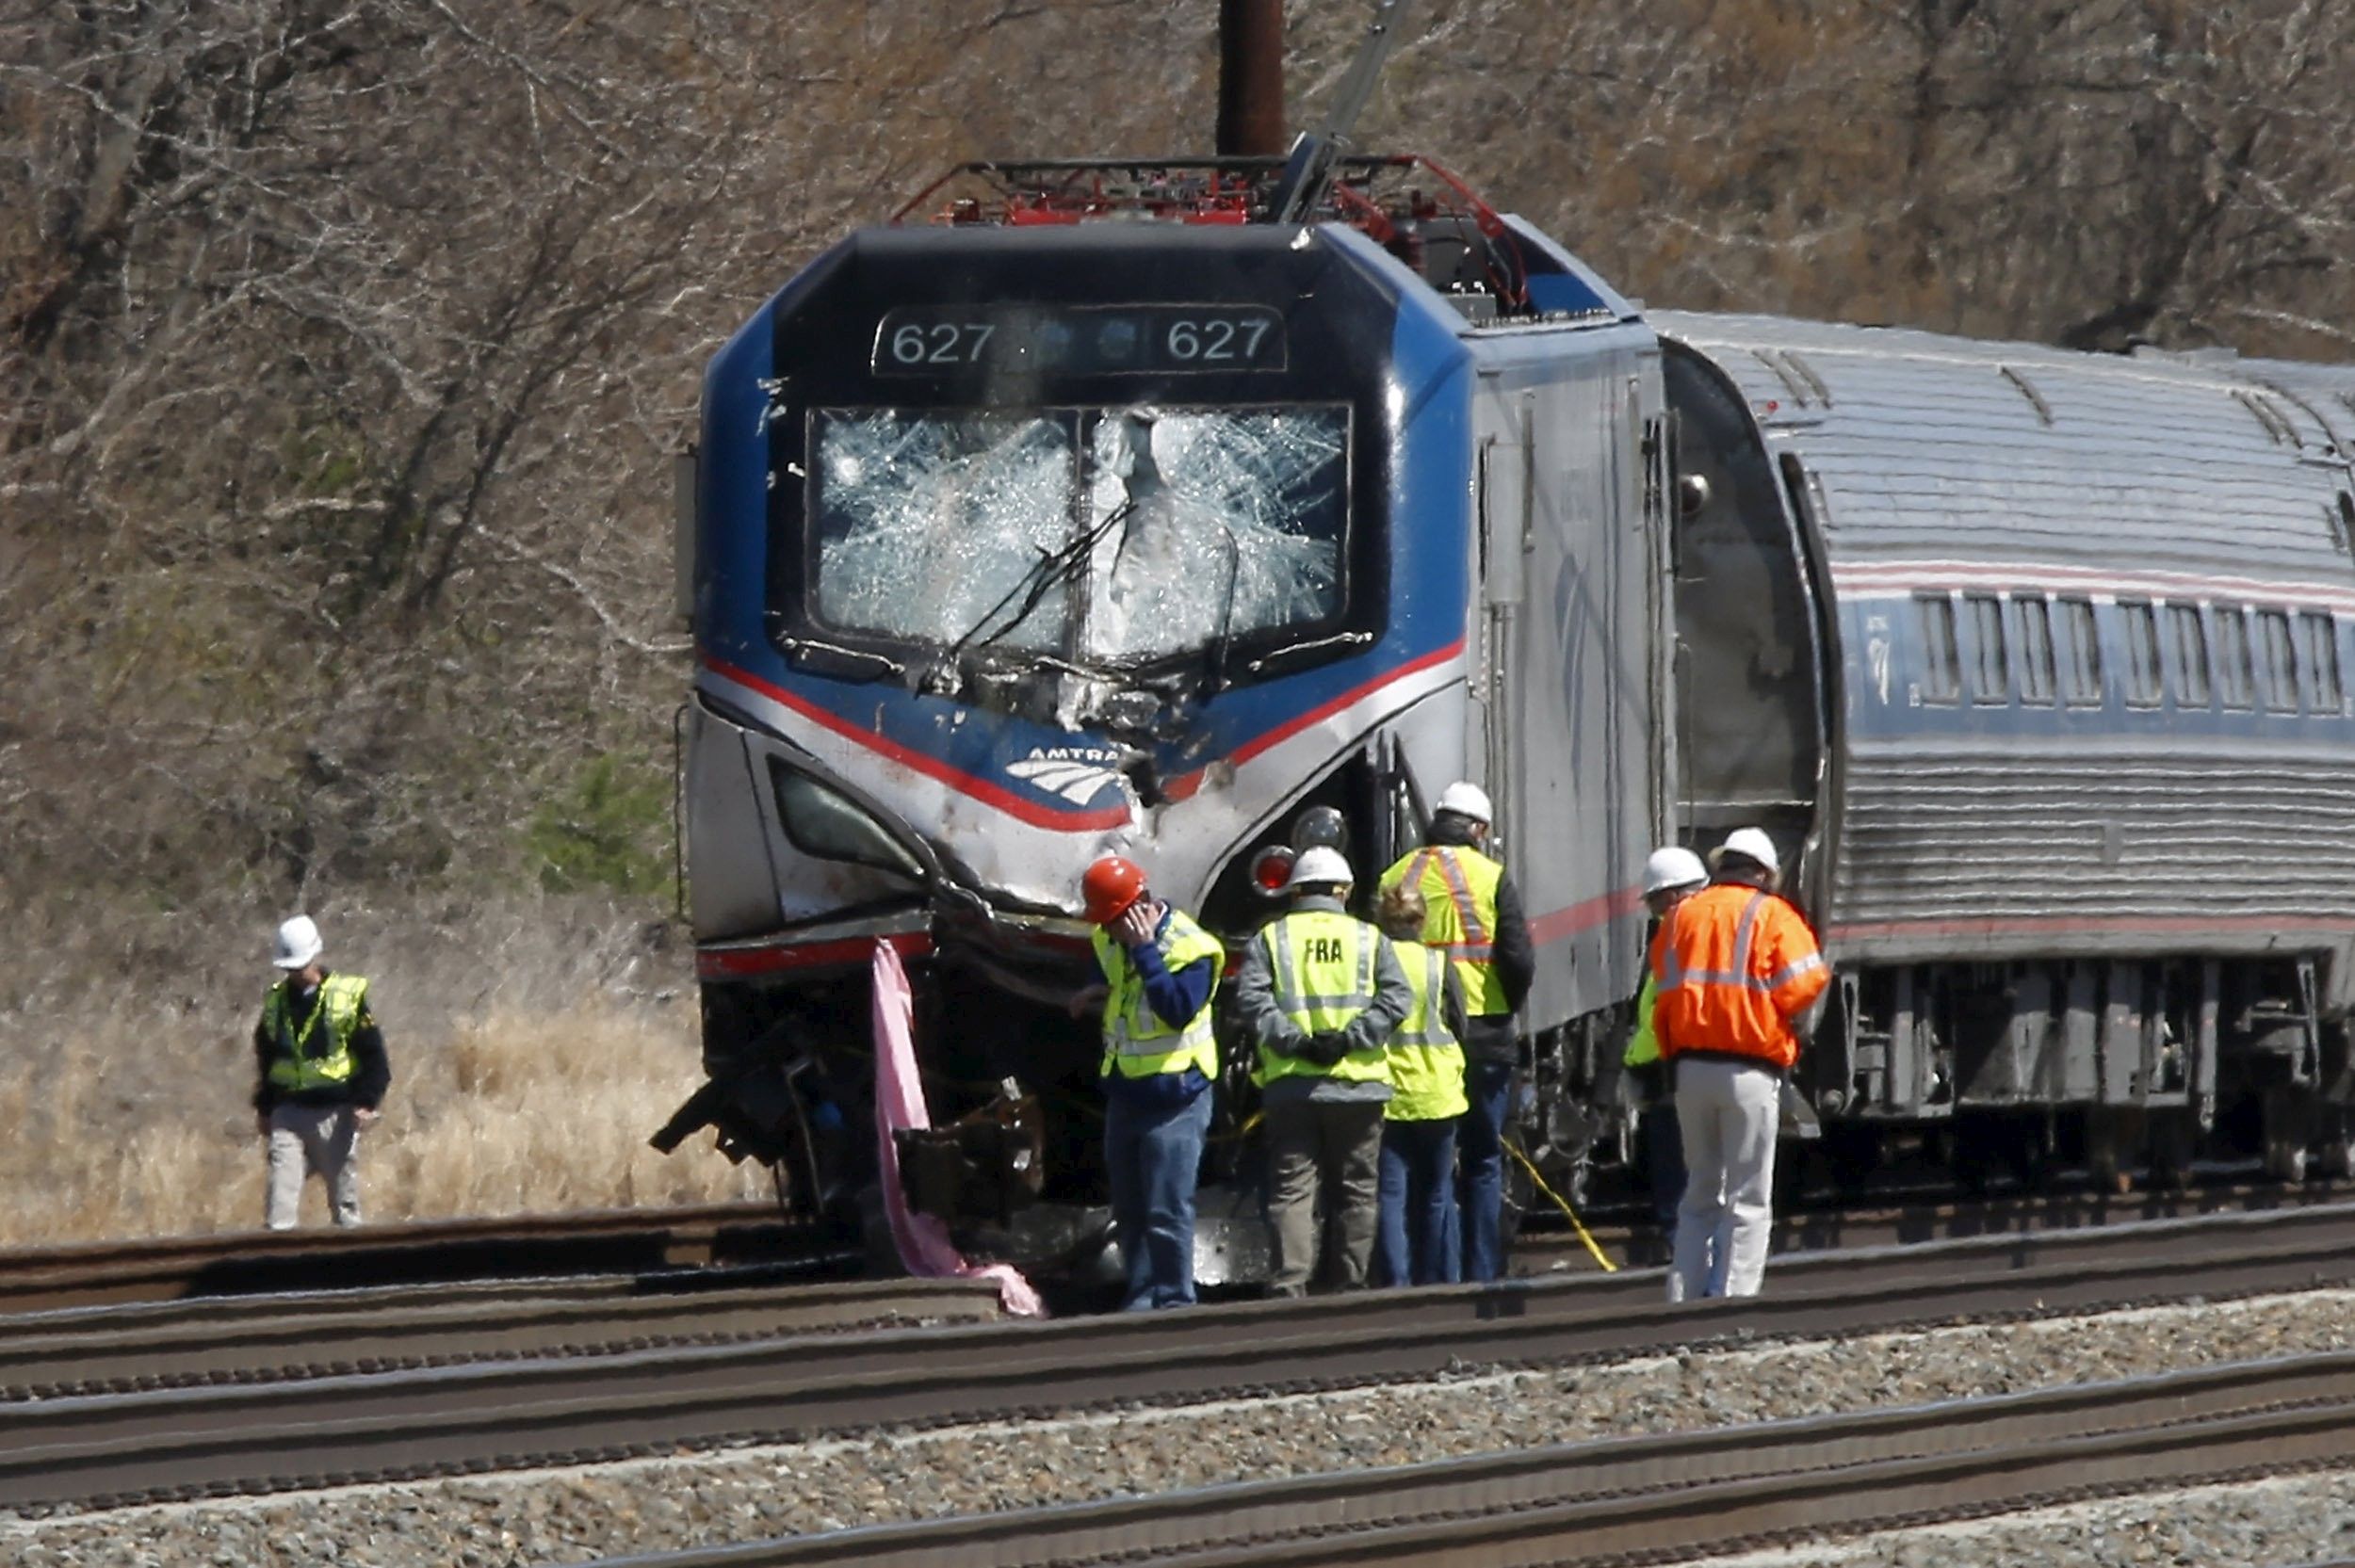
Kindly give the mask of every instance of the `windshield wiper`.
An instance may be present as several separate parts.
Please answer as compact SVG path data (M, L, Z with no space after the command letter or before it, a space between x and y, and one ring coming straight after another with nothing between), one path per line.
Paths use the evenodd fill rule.
M1226 666L1231 639L1231 623L1240 571L1240 544L1232 529L1220 523L1218 528L1226 544L1229 568L1219 625L1209 650L1209 691L1214 695L1227 688Z
M1340 633L1281 646L1251 661L1247 667L1253 674L1263 674L1306 655L1335 647L1361 648L1372 644L1376 640L1374 633L1364 631L1345 631Z
M1133 502L1125 502L1085 533L1056 551L1044 553L1017 583L949 646L942 657L950 664L970 646L989 646L1013 632L1056 590L1068 583L1088 563L1098 542L1133 511ZM981 632L1019 595L1023 601L1013 617L983 638Z

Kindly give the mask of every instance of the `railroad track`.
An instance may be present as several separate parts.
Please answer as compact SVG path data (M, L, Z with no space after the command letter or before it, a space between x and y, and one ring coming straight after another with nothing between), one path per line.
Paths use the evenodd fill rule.
M2052 1504L2345 1466L2355 1416L2355 1355L2336 1354L2220 1366L2152 1378L1839 1416L1569 1445L1421 1464L1204 1488L1145 1497L874 1527L759 1543L604 1560L605 1568L1079 1568L1100 1563L1356 1565L1405 1561L1475 1568L1664 1562L2016 1511Z
M786 1223L771 1204L746 1203L659 1209L601 1210L559 1215L420 1221L369 1226L347 1232L317 1230L262 1232L0 1250L0 1314L126 1302L372 1285L419 1285L499 1278L633 1272L722 1264L793 1262L820 1269L853 1270L862 1259L853 1246L813 1227Z
M783 1266L731 1266L601 1277L358 1288L272 1295L210 1297L0 1318L0 1402L232 1382L251 1382L753 1340L917 1322L981 1321L999 1317L994 1292L967 1283L906 1281L812 1289L798 1277L825 1259ZM2045 1197L1958 1206L1925 1204L1794 1218L1784 1223L1783 1239L1802 1245L1898 1245L1932 1234L2010 1235L2318 1201L2320 1188L2288 1194L2277 1188L2240 1187L2134 1200ZM1535 1237L1517 1253L1517 1264L1528 1272L1591 1270L1592 1259L1567 1237ZM1604 1233L1620 1258L1638 1253L1642 1235Z
M772 1204L742 1204L370 1225L355 1231L258 1232L0 1250L0 1316L124 1303L601 1274L643 1276L666 1270L771 1265L815 1277L848 1277L865 1262L855 1244L829 1231L782 1220ZM2275 1185L2223 1182L2173 1192L2120 1197L2087 1192L2003 1196L1956 1202L1933 1193L1842 1208L1801 1209L1778 1218L1775 1240L1777 1253L2056 1229L2208 1213L2256 1211L2355 1198L2355 1184ZM1616 1264L1658 1262L1665 1249L1656 1228L1620 1214L1590 1229ZM1516 1250L1515 1266L1525 1273L1593 1267L1582 1244L1563 1232L1531 1231Z
M641 1273L178 1298L123 1305L0 1317L0 1403L201 1385L241 1383L738 1342L904 1323L982 1321L999 1317L991 1292L966 1284L904 1282L812 1291L804 1282L856 1261L850 1252L788 1251L793 1235L731 1206L690 1211L397 1227L387 1237L316 1235L279 1241L278 1263L319 1259L317 1273L436 1274L472 1264L483 1246L518 1244L535 1261L587 1265L658 1258L668 1266ZM1961 1205L1932 1203L1794 1216L1779 1224L1778 1240L1801 1247L1893 1245L1932 1236L2027 1234L2161 1217L2313 1204L2326 1189L2214 1186L2202 1190L2130 1199L2087 1195L2004 1199ZM52 1253L19 1253L9 1262L38 1264L55 1290L114 1289L126 1253L219 1264L244 1237L88 1250L103 1267L65 1285ZM1592 1259L1567 1237L1531 1237L1515 1258L1523 1272L1592 1269ZM1658 1239L1624 1229L1599 1233L1617 1257L1648 1262ZM773 1247L788 1250L788 1263L686 1266L690 1261ZM89 1270L91 1259L69 1255L66 1268Z
M958 1279L808 1284L755 1283L755 1270L731 1269L717 1275L660 1275L582 1281L503 1282L189 1301L0 1318L0 1413L14 1402L236 1382L253 1383L541 1357L611 1354L663 1346L711 1345L924 1323L987 1321L1001 1317L994 1285Z
M1941 1321L2095 1310L2145 1301L2280 1291L2355 1282L2355 1206L2331 1205L2260 1216L2190 1220L1792 1258L1778 1266L1765 1297L1664 1309L1658 1273L1591 1274L1149 1314L667 1348L575 1360L508 1361L404 1372L100 1395L22 1403L0 1421L0 1506L38 1508L261 1492L479 1470L676 1453L681 1448L1087 1410L1145 1401L1167 1404L1427 1377L1469 1366L1554 1365L1736 1340L1859 1334Z
M2355 1201L2355 1182L2316 1182L2293 1186L2227 1179L2175 1189L2120 1194L2086 1188L2055 1192L2020 1192L1960 1200L1936 1189L1903 1198L1868 1198L1852 1204L1798 1208L1776 1215L1771 1244L1776 1255L2065 1230L2207 1215L2271 1212ZM1615 1216L1609 1222L1589 1224L1589 1232L1614 1263L1641 1267L1665 1262L1668 1239L1655 1225ZM1515 1269L1529 1273L1596 1267L1583 1243L1564 1230L1524 1230L1513 1250Z

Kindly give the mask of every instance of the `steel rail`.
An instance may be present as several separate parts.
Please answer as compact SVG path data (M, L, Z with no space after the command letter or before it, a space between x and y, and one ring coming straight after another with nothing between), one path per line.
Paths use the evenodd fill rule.
M1602 1440L1431 1463L1207 1487L1157 1495L888 1525L767 1541L598 1560L607 1568L1068 1568L1102 1563L1354 1564L1411 1560L1474 1568L1665 1560L2010 1511L2058 1501L2347 1463L2346 1435L2355 1421L2355 1353L2227 1366L2057 1390L1652 1436Z
M809 1227L785 1223L773 1204L748 1203L501 1218L427 1220L331 1230L268 1231L0 1250L0 1314L204 1296L599 1271L622 1271L774 1258L834 1242Z
M1001 1317L996 1287L976 1280L898 1280L829 1284L755 1284L735 1269L720 1275L674 1275L584 1281L516 1282L189 1301L0 1318L0 1411L9 1402L237 1381L253 1382L538 1356L609 1353L665 1345L705 1345L902 1324L988 1321Z
M674 1453L686 1447L788 1441L823 1434L1371 1383L1431 1376L1470 1366L1557 1365L1737 1340L1848 1334L1965 1318L2088 1311L2152 1301L2288 1290L2355 1282L2355 1207L2342 1205L2260 1216L2197 1220L1795 1258L1770 1274L1770 1295L1664 1309L1658 1272L1567 1277L1031 1323L1015 1322L626 1352L580 1361L503 1362L404 1373L35 1401L10 1408L0 1427L0 1507L67 1505L280 1490L349 1481Z
M257 1382L447 1366L512 1357L590 1353L774 1337L788 1333L879 1327L897 1321L972 1321L997 1318L994 1294L976 1285L843 1287L832 1293L779 1285L795 1271L857 1262L856 1254L813 1254L793 1264L577 1279L348 1289L261 1296L205 1297L0 1318L0 1402L230 1382ZM1924 1204L1839 1215L1836 1240L1850 1247L1919 1239L1928 1224L1991 1236L2120 1221L2118 1217L2221 1211L2239 1205L2290 1206L2312 1194L2237 1187L2126 1200L2090 1196L1998 1200L1959 1207ZM1585 1271L1592 1262L1565 1237L1535 1241L1516 1255L1523 1265ZM1814 1214L1787 1221L1793 1227L1822 1225L1827 1217Z
M0 1316L112 1304L462 1283L470 1281L754 1264L829 1253L848 1268L847 1243L822 1231L781 1220L772 1204L746 1203L552 1215L400 1222L337 1231L257 1232L0 1249ZM1775 1253L2070 1228L2132 1220L2296 1206L2347 1199L2355 1184L2260 1185L2206 1183L2178 1191L2120 1196L2084 1192L2008 1195L1954 1202L1933 1192L1898 1200L1875 1195L1843 1208L1796 1208L1776 1220ZM1566 1234L1530 1230L1516 1250L1516 1266L1527 1271L1592 1267L1582 1246ZM1648 1224L1614 1221L1589 1226L1615 1262L1658 1262L1662 1239Z
M1811 1253L2063 1230L2207 1215L2268 1212L2355 1200L2355 1182L2312 1183L2293 1186L2229 1180L2206 1182L2175 1189L2121 1194L2092 1189L1998 1194L1958 1201L1937 1189L1906 1197L1871 1196L1839 1206L1795 1208L1776 1214L1771 1239L1773 1255L1778 1260ZM1523 1231L1513 1251L1514 1267L1528 1273L1594 1268L1590 1255L1574 1236L1557 1230ZM1668 1238L1652 1224L1589 1223L1589 1231L1616 1263L1645 1266L1665 1262Z

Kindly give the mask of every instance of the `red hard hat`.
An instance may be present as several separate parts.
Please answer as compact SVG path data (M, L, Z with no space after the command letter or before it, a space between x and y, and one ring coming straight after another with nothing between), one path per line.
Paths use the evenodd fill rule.
M1086 917L1100 925L1115 920L1131 906L1145 889L1145 877L1142 868L1127 858L1107 855L1092 864L1083 876L1082 886Z

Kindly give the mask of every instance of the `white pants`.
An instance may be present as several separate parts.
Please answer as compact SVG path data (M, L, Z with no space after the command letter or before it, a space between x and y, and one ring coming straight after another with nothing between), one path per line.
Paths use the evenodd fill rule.
M1759 1293L1770 1243L1774 1159L1779 1118L1780 1079L1769 1070L1723 1060L1684 1059L1675 1062L1675 1098L1688 1178L1678 1214L1667 1289L1669 1301Z
M302 1189L309 1173L316 1171L327 1184L334 1224L349 1227L361 1223L356 1159L357 1123L353 1107L309 1107L282 1103L271 1110L268 1146L267 1225L274 1231L297 1226Z

